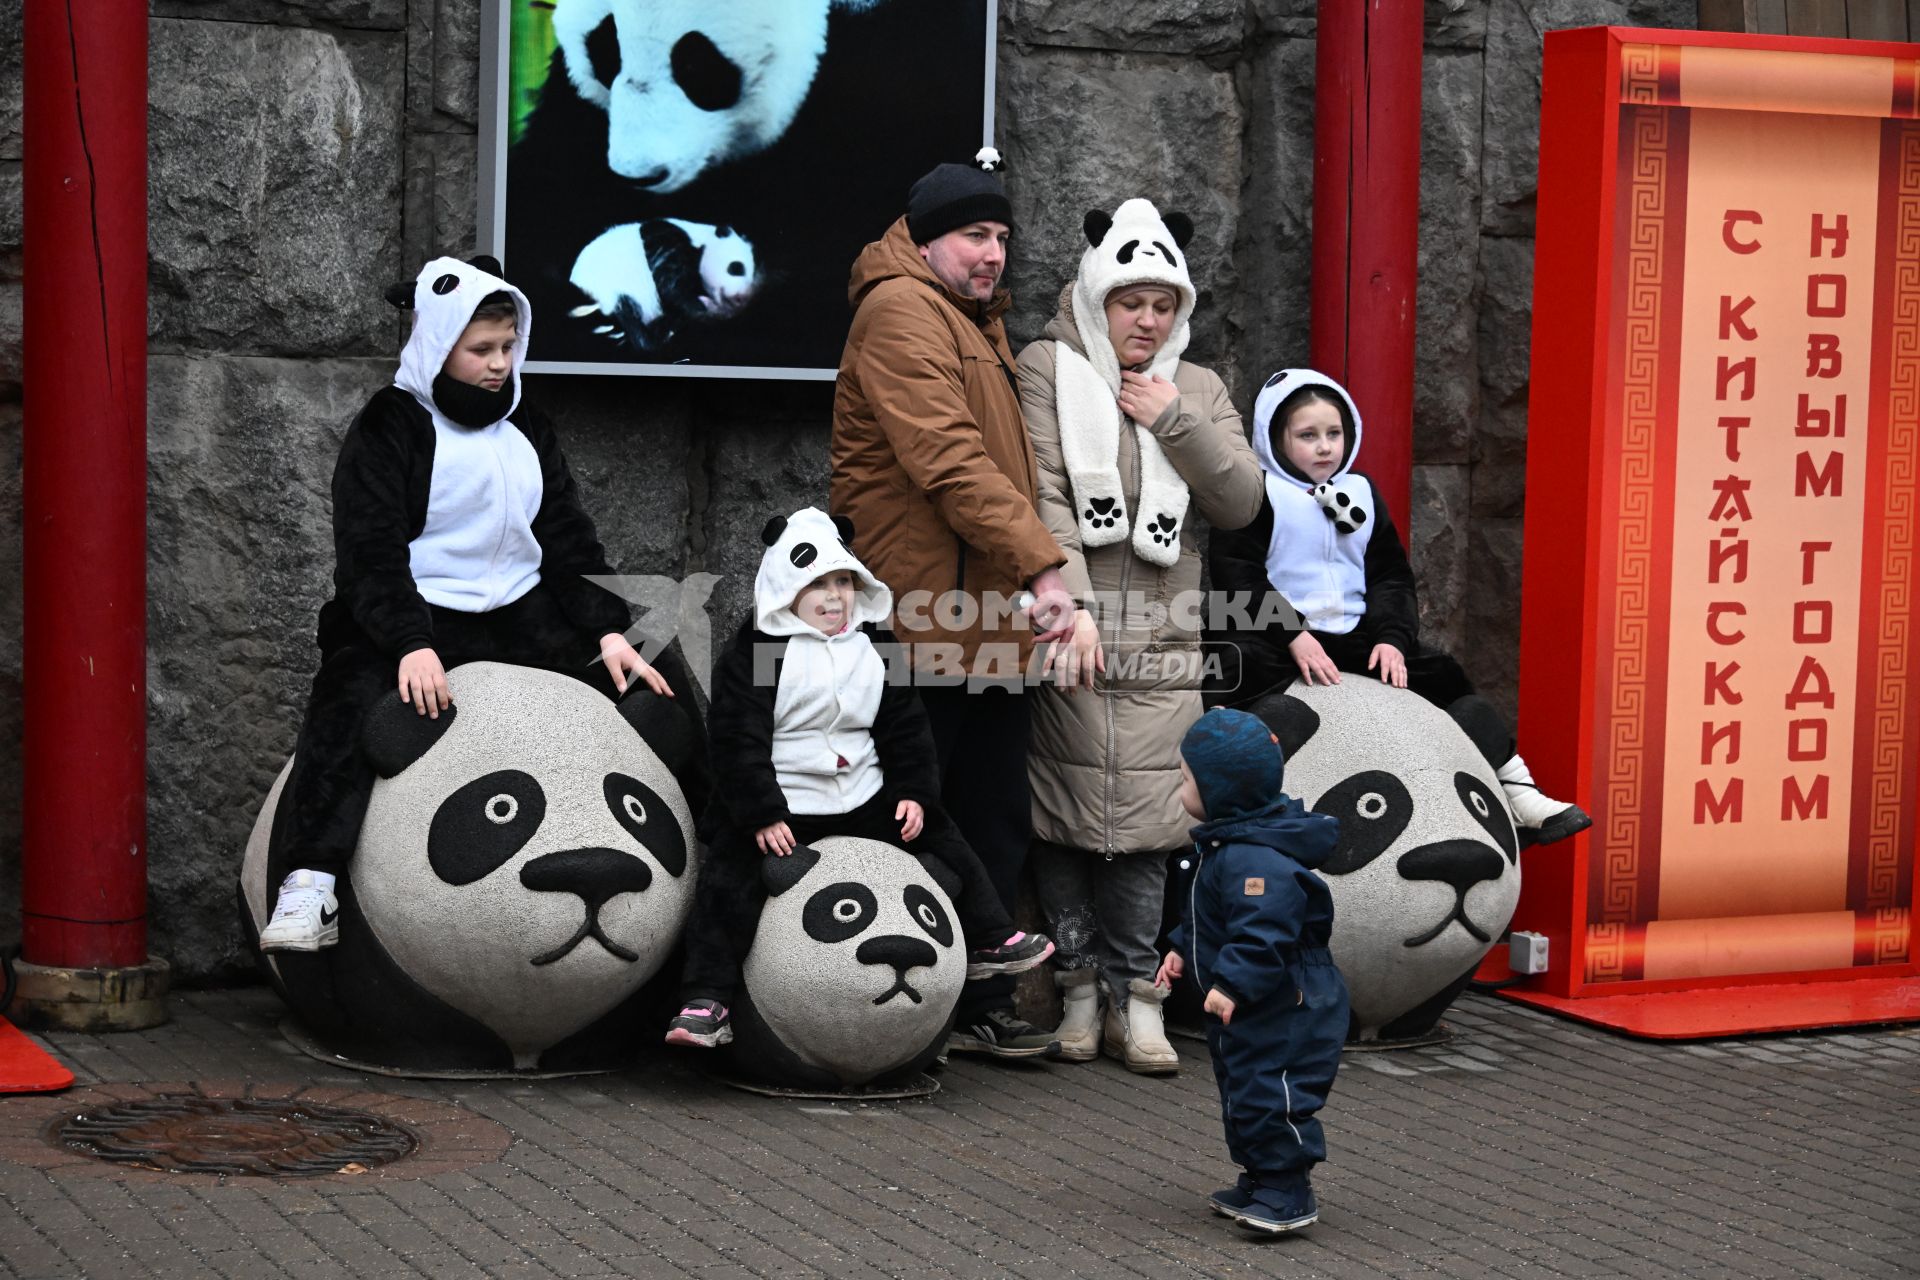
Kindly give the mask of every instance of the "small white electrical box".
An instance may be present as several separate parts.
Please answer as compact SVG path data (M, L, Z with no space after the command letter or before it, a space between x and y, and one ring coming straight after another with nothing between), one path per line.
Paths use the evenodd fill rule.
M1536 974L1546 972L1549 966L1548 938L1543 934L1527 931L1513 931L1509 938L1509 967L1512 972L1522 974Z

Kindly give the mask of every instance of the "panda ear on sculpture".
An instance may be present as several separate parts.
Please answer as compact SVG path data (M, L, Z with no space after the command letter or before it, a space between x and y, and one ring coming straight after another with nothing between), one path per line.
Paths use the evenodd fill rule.
M784 516L777 516L770 519L763 528L762 535L763 544L770 547L776 544L784 531L788 519Z
M1259 717L1278 738L1284 757L1288 760L1312 738L1320 726L1319 714L1304 702L1284 693L1266 695L1247 708L1253 714Z
M390 780L425 755L444 735L457 713L458 707L450 704L435 718L421 715L394 690L381 697L367 713L361 726L360 741L362 751L380 777Z
M1166 215L1163 220L1168 230L1173 236L1176 246L1184 250L1193 237L1195 229L1192 219L1186 213L1176 211Z
M694 774L704 776L705 760L704 747L694 721L673 699L656 694L642 682L635 681L618 704L619 713L681 782L691 803L696 787L691 779Z
M762 882L770 897L776 897L798 884L820 860L820 853L809 846L801 844L786 856L771 856L762 859Z
M1089 210L1083 219L1083 228L1090 246L1098 247L1112 226L1113 218L1107 213L1100 210Z

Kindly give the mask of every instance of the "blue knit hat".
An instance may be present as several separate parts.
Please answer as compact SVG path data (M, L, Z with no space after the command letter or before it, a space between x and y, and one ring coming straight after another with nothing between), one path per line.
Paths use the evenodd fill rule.
M1270 808L1281 798L1284 757L1277 738L1262 720L1247 712L1219 708L1205 713L1185 734L1179 751L1193 776L1210 823L1254 814Z

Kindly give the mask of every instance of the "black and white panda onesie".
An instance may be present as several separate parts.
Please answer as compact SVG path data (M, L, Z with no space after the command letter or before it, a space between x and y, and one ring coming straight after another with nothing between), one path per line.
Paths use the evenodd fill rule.
M1414 578L1405 548L1373 481L1353 469L1362 439L1362 419L1346 388L1314 369L1291 369L1273 374L1255 397L1252 442L1266 476L1266 496L1257 519L1241 530L1214 530L1208 554L1213 589L1250 599L1255 628L1209 637L1227 642L1240 656L1239 670L1206 696L1210 705L1243 706L1300 678L1289 646L1302 629L1310 631L1339 671L1364 676L1375 645L1395 646L1405 658L1408 689L1449 712L1496 770L1524 843L1551 843L1592 825L1581 808L1543 796L1516 748L1512 725L1473 685L1452 655L1420 645ZM1325 484L1316 485L1282 460L1273 437L1287 425L1272 421L1283 400L1306 386L1318 386L1339 397L1349 440L1341 465Z
M892 594L850 551L851 525L810 507L766 526L767 547L756 579L754 610L716 665L708 723L715 798L702 818L700 834L710 847L685 935L684 998L731 1002L765 897L756 831L786 821L801 845L830 836L858 836L890 843L918 856L953 897L970 950L999 945L1013 932L1012 924L977 856L942 809L936 752L925 712L911 683L888 679L889 668L906 661L894 636L880 625L892 612ZM825 636L792 611L797 596L813 579L844 569L860 584L844 630ZM925 827L915 840L904 841L894 813L901 800L917 801L925 812Z
M1302 629L1310 631L1342 672L1364 673L1374 646L1391 643L1407 660L1409 688L1443 707L1474 691L1471 683L1449 654L1420 647L1414 578L1405 547L1372 480L1353 469L1363 438L1361 418L1345 388L1311 369L1276 372L1255 397L1252 443L1266 477L1266 496L1256 519L1241 530L1214 530L1208 554L1214 590L1247 594L1255 620L1264 616L1271 626L1232 635L1241 656L1240 678L1231 700L1239 703L1297 678L1298 670L1288 647ZM1307 384L1323 386L1342 401L1351 426L1343 462L1324 486L1317 486L1284 463L1275 448L1273 412L1286 397Z
M543 667L575 676L614 697L612 678L598 658L600 636L625 630L632 619L622 598L585 578L612 573L549 420L520 401L520 367L532 323L528 303L516 288L476 265L442 257L425 264L409 294L417 317L393 384L376 392L346 433L332 481L336 594L320 611L317 638L322 653L281 811L288 825L289 866L338 875L352 856L375 775L358 750L359 725L368 706L396 688L399 660L410 653L431 647L447 670L468 661L489 660ZM518 337L504 394L453 382L440 371L480 302L495 292L509 295L516 306Z

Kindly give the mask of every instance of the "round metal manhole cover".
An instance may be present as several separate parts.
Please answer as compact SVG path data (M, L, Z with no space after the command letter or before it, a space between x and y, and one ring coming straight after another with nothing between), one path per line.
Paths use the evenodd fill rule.
M304 1101L184 1096L159 1097L96 1107L59 1122L51 1136L58 1145L106 1161L161 1171L262 1176L299 1176L359 1172L406 1158L418 1148L418 1139L408 1128L371 1113Z

